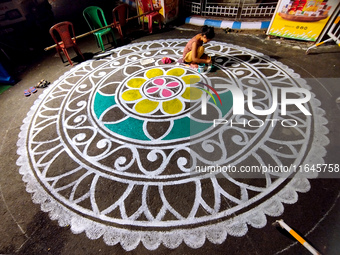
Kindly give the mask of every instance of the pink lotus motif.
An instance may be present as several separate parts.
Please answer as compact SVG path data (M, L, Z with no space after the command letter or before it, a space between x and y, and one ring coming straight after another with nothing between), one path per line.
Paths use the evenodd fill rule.
M160 94L161 96L165 98L166 98L170 97L174 95L174 93L171 89L171 88L175 88L179 86L180 85L179 82L175 81L172 81L168 83L165 82L165 79L161 78L158 78L154 80L153 79L152 84L155 86L152 86L145 91L149 94L161 93Z

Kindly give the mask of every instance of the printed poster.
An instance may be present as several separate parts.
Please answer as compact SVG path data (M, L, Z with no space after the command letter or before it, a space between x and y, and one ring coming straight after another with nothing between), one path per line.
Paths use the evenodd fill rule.
M166 23L170 22L176 19L178 15L178 0L152 0L154 7L159 9L159 13L164 17L163 22ZM140 16L143 12L140 6L142 5L141 0L138 0L138 12ZM147 22L147 20L145 17L145 22ZM141 21L143 20L141 17Z
M165 16L165 23L171 22L172 21L176 19L178 15L178 0L163 0L163 4L165 11L164 10Z
M316 41L339 3L339 1L337 0L281 0L278 4L269 28L266 34L282 37L310 41Z

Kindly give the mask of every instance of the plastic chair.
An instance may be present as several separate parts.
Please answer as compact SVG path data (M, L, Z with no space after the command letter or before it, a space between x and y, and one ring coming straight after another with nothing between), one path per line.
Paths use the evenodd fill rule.
M56 49L63 63L64 63L63 56L62 58L61 51L62 51L71 65L73 66L73 64L69 56L67 49L72 48L73 48L77 55L82 57L83 61L85 59L76 42L74 30L74 27L72 23L67 21L65 21L54 25L50 28L49 33L51 34L52 38L56 44ZM56 36L57 35L58 35L60 39L59 41Z
M103 10L100 8L95 6L91 6L84 9L83 14L83 15L89 26L91 30L93 30L101 28L108 25L107 24ZM105 50L102 38L103 35L106 35L108 42L109 42L108 34L111 34L115 45L117 45L115 37L112 28L109 27L98 31L94 33L92 33L96 36L98 46L100 47L102 51L106 51Z
M152 33L152 30L153 22L156 21L159 23L159 29L161 29L162 16L159 12L159 11L155 9L153 4L152 0L139 0L138 2L143 12L143 13L152 12L143 16L142 29L144 29L144 17L146 16L148 19L148 28L150 33Z
M117 28L118 32L120 35L122 42L124 42L124 36L123 29L125 33L125 27L127 23L128 16L129 10L129 5L124 3L123 3L114 8L112 12L113 18L113 22L115 27ZM117 21L118 18L118 23Z

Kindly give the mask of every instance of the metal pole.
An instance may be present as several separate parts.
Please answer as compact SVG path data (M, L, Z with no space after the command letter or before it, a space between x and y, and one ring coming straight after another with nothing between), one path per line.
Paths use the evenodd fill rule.
M238 12L237 15L236 20L240 20L241 18L242 10L244 2L244 0L239 0L238 8Z
M200 11L200 15L203 16L205 15L203 15L205 11L206 3L207 0L200 0L200 8L201 6Z

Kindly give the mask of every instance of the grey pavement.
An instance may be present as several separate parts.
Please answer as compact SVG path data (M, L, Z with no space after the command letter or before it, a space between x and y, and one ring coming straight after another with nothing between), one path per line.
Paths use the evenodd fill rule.
M293 204L286 204L284 212L280 217L267 217L267 225L262 228L249 227L248 232L244 237L237 237L230 236L221 244L217 245L211 243L207 240L201 248L193 249L182 243L177 249L168 249L162 245L154 251L147 250L141 243L134 250L127 252L118 244L111 246L106 245L102 239L90 240L84 233L74 234L70 231L70 226L60 227L56 221L50 219L48 214L42 211L39 204L33 204L31 194L27 192L16 162L18 158L17 149L18 137L23 120L36 99L42 93L41 89L29 97L24 97L23 91L43 79L53 82L66 72L73 68L67 63L62 63L56 53L52 50L46 53L25 68L19 75L19 81L11 88L0 95L0 107L1 111L0 126L1 139L0 144L0 254L245 254L271 255L276 254L310 254L304 247L286 233L271 225L276 220L282 218L323 254L335 255L340 253L340 174L334 175L330 178L319 178L310 180L311 190L306 193L299 193L299 200ZM235 33L227 33L218 29L214 40L228 43L248 48L264 54L286 65L307 80L317 98L321 101L321 106L326 112L329 143L325 148L327 152L324 157L325 163L339 164L340 138L339 134L340 118L340 104L335 102L340 95L340 47L333 45L325 45L313 50L311 54L306 55L305 50L311 43L276 39L268 40L263 31ZM140 42L152 40L174 38L189 39L198 32L198 27L183 25L176 28L170 28L163 32L157 32L151 36L146 33L135 37L132 42ZM93 37L89 36L79 40L80 48L88 59L99 52Z

